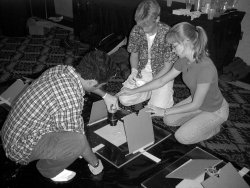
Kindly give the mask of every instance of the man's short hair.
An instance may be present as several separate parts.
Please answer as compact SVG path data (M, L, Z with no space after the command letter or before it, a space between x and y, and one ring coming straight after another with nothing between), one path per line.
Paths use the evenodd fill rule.
M135 13L135 20L138 25L148 25L153 21L155 21L160 14L160 6L156 0L143 0L138 6Z
M108 82L112 76L113 77L115 74L115 65L113 61L112 62L111 57L104 52L97 50L96 51L92 51L86 54L74 67L77 73L79 73L83 79L88 80L94 79L95 80L100 84Z

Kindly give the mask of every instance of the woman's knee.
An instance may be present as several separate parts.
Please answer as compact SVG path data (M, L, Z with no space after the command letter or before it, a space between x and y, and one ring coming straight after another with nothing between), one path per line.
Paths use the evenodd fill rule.
M169 116L164 116L163 119L164 124L168 125L169 126L178 126L176 121L172 120Z
M164 115L163 120L164 124L169 125L169 121L167 117L165 116Z
M190 132L181 131L180 129L176 131L174 137L175 135L176 140L180 143L185 145L194 144L208 139L214 136L220 132L220 124L212 129L200 134L197 134Z
M186 145L193 144L193 141L189 138L188 138L183 134L182 134L177 131L174 136L175 136L175 139L180 143Z
M199 142L199 140L202 138L199 136L194 132L192 130L186 129L182 127L180 127L175 133L174 135L176 140L180 143L186 145L193 144Z
M130 99L126 96L120 96L119 99L120 103L125 106L131 106L132 104Z

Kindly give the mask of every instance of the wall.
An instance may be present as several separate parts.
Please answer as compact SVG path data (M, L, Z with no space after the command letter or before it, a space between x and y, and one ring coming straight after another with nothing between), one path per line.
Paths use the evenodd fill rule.
M250 1L248 0L239 0L237 7L238 9L246 12L245 16L243 19L242 23L243 39L241 40L237 50L236 56L241 57L249 66L250 64Z
M73 18L73 11L72 4L72 0L54 0L55 6L55 10L56 14L65 16L71 18Z
M247 12L242 22L242 25L243 37L239 44L236 54L236 56L241 57L249 66L250 64L250 19L250 0L239 0L237 6L236 6L239 10ZM55 4L55 9L57 14L66 16L72 18L73 18L72 1L73 0L54 0ZM185 0L184 0L174 0L172 1L185 2Z
M250 0L238 0L238 2L236 6L237 9L241 11L245 11L246 13L241 24L243 33L243 37L239 44L237 51L235 56L237 56L241 58L249 65L250 65ZM185 2L185 0L184 0L174 0L172 1Z

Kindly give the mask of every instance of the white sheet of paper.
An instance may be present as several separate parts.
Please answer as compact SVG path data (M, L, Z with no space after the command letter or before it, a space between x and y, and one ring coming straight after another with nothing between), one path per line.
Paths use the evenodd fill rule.
M127 142L126 137L124 129L124 126L122 122L120 121L118 121L116 126L110 126L110 124L107 125L95 131L94 132L100 136L114 145L118 147L123 144Z

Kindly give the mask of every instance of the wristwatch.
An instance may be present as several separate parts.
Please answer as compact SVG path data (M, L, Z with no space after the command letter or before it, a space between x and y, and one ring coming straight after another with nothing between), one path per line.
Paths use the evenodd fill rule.
M97 162L93 167L96 168L99 166L99 159Z
M96 165L92 166L93 165L88 164L88 166L92 174L96 175L102 172L103 168L104 168L100 159L99 159Z

